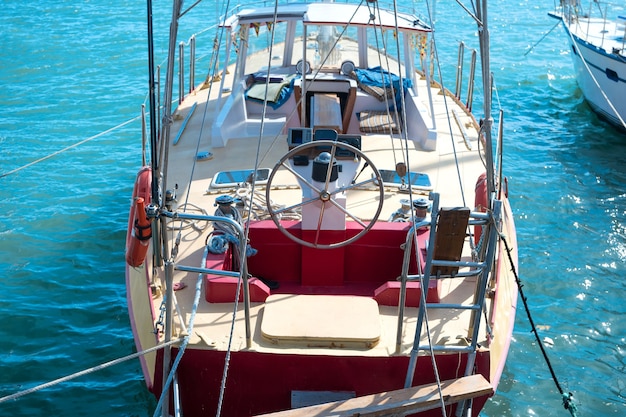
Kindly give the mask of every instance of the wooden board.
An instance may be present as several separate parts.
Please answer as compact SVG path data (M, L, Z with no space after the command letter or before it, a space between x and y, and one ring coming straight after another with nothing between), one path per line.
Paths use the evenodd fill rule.
M441 403L439 389L435 383L393 391L374 394L351 399L262 415L266 417L303 417L318 416L351 417L355 416L366 417L400 415L405 415L437 408ZM494 391L491 385L481 374L463 377L453 380L442 381L441 394L446 405L453 404L469 399L487 395L492 396Z
M314 129L324 128L325 129L333 129L339 133L343 133L343 124L339 99L336 94L326 94L316 93L311 101L312 101L312 110L313 120L312 124Z
M186 127L188 122L197 106L197 102L195 103L194 103L190 110L188 112L184 120L179 129L179 131L173 142L173 145L177 145Z
M459 207L457 208L442 208L439 213L439 218L437 226L436 239L434 253L434 259L439 260L456 261L460 260L467 229L470 213L470 209L466 207ZM454 274L458 271L458 267L433 266L431 274L436 276L438 271L442 275L447 275Z

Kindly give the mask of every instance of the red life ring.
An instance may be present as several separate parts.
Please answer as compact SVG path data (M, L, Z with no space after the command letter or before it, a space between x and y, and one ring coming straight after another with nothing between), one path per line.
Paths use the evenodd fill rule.
M482 173L478 178L475 187L475 206L474 210L481 212L486 212L488 207L487 184L487 178L486 173ZM476 246L480 240L482 232L482 226L474 226L474 241Z
M126 244L126 262L133 267L137 267L144 263L152 235L151 224L147 217L145 207L146 201L150 201L152 176L152 172L150 167L143 167L138 173L133 192L133 198L131 203L127 233Z

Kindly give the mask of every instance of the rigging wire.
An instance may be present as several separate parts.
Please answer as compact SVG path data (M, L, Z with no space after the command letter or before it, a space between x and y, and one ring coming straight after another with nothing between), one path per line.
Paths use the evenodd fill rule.
M443 70L442 72L437 46L437 42L435 39L435 24L430 12L431 8L429 0L426 0L426 4L432 29L431 36L433 41L432 46L432 52L436 62L436 66L440 81L441 88L444 92L443 97L443 101L446 115L451 113L449 108L443 80ZM463 206L467 206L465 199L465 192L463 186L458 157L453 132L451 118L447 116L448 129L450 134L450 138L453 150L454 159L457 172L457 176L461 193L462 202Z
M427 309L423 307L425 329L428 342L430 356L434 374L437 385L439 403L443 417L447 417L447 413L443 394L440 374L436 361ZM395 33L398 68L400 81L399 86L401 94L401 104L403 111L406 107L404 95L405 93L404 89L403 74L401 66L399 38L398 15L398 8L397 1L393 0L395 21ZM411 206L413 202L412 183L410 179L410 167L408 143L408 138L406 134L402 133L405 148L400 149L403 154L403 158L407 165L408 169L407 175L409 179L408 184L409 198ZM426 306L426 300L425 291L420 291L420 306ZM424 282L424 274L420 274L420 284L421 288L427 288ZM394 113L398 121L398 107L394 96ZM402 132L407 132L406 117L403 117L403 127ZM421 327L415 331L418 341L421 336ZM387 68L390 68L389 59L388 54L384 54L387 60ZM417 249L417 232L413 236ZM419 258L418 256L418 270L422 270ZM393 84L390 77L390 81L393 91ZM409 364L409 370L414 369ZM395 161L395 147L394 149L394 163ZM380 20L380 10L378 7L379 17ZM384 45L384 37L381 37ZM417 355L414 360L417 361ZM409 378L407 374L407 383ZM383 80L385 79L383 73ZM385 96L388 101L387 95Z
M382 27L382 18L380 14L380 5L376 2L373 6L368 3L367 7L370 14L370 21L373 24L374 30L375 41L381 76L384 85L386 85L386 79L383 68L379 43L379 38L374 21L375 14L371 9L372 6L378 13L378 18L381 23L380 34L380 41L383 47L386 64L385 66L388 70L390 68L388 50ZM389 97L385 92L384 96L387 112L387 117L391 120ZM398 165L397 164L395 144L391 139L392 152L394 160L394 166ZM397 105L394 105L394 116L397 121L399 120ZM390 122L389 127L389 137L392 139L393 130ZM406 118L403 118L404 129L401 131L406 133ZM409 167L406 155L403 155L403 160ZM399 47L397 47L398 63L400 66L399 53ZM390 75L389 80L391 85L392 91L394 90ZM399 71L401 81L403 72ZM396 34L398 34L398 29L396 23ZM402 95L402 99L404 102L404 98ZM402 154L402 149L399 150ZM398 36L396 35L396 40Z
M246 253L240 253L236 256L239 260L239 267L240 273L238 279L233 308L230 330L223 368L216 413L216 417L220 417L223 405L227 379L228 375L232 350L232 344L234 336L234 331L239 302L240 292L243 285L243 271L248 271L243 266L246 261ZM259 149L264 126L265 113L266 107L266 101L264 105L260 131L253 174L252 175L252 188L251 192L253 197L255 188L258 165ZM244 232L245 236L239 236L242 239L248 240L248 228L244 228ZM225 11L228 11L230 7L230 0L225 3ZM266 79L266 99L267 97L267 82L269 82L269 70ZM220 30L220 43L225 29ZM225 57L226 65L228 64L228 57ZM271 61L271 52L268 57ZM237 246L234 246L234 250L237 251ZM276 22L276 16L274 16L274 22ZM248 314L248 309L246 308L246 314ZM246 316L246 327L248 325ZM205 107L205 116L207 111ZM216 64L213 70L215 71Z
M223 41L225 29L222 25L221 30L218 30L214 39L214 46L211 55L209 65L209 74L216 74L219 60L218 50ZM197 155L199 151L209 107L208 105L205 105L203 117L197 137L195 153ZM191 189L192 180L194 176L196 165L199 159L195 158L193 162L190 174L190 180L187 184L187 190L185 199L183 212L186 212ZM207 93L207 97L210 97L214 83L207 78L204 85L209 84ZM182 231L183 227L183 219L180 219L179 231ZM225 6L226 10L228 10L229 2L227 2ZM180 232L176 239L177 243L180 238ZM194 7L197 3L190 7ZM186 10L181 16L187 12Z

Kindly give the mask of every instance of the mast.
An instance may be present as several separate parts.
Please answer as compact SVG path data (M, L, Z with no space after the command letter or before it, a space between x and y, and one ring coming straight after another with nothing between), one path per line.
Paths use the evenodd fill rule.
M155 69L154 64L153 23L152 0L147 0L147 19L148 41L149 99L150 131L150 141L152 174L152 178L157 178L158 163L157 147L156 119L157 115L156 109L155 76L154 78ZM158 197L158 182L152 181L151 189L152 203L156 202Z
M170 23L167 65L165 81L163 104L164 103L161 133L162 165L154 172L158 175L153 175L153 198L158 197L154 193L156 183L158 193L158 182L162 180L161 189L166 190L167 186L166 182L168 161L168 151L170 143L170 130L173 119L171 114L173 90L175 56L177 47L178 20L181 14L183 0L174 0L172 6L172 15ZM157 255L161 254L165 259L165 291L166 308L164 341L169 342L172 336L173 308L173 281L174 267L173 262L170 258L167 236L166 221L160 221L160 234L159 247L155 248ZM163 362L163 378L170 374L171 346L164 347ZM162 417L169 417L169 392L162 392L163 400ZM158 154L156 144L152 149L152 155ZM160 209L165 201L158 201ZM162 386L166 380L162 380Z
M174 0L172 8L172 16L170 24L168 52L166 75L163 101L164 105L162 123L161 139L164 145L163 149L169 149L170 129L173 122L171 109L172 105L175 57L177 46L178 20L181 15L182 4L183 0ZM167 152L164 152L164 158L162 168L163 180L162 189L166 190L168 185L164 182L167 177Z
M481 65L482 71L484 117L483 124L481 129L485 139L485 152L487 175L487 191L489 197L495 192L492 133L493 120L491 112L492 100L492 79L490 67L490 42L488 20L488 11L487 0L477 0L477 10L479 23L478 27L480 46ZM491 209L491 198L488 199L488 204Z
M152 0L147 0L147 19L148 41L148 59L149 93L150 151L150 164L152 173L151 192L151 200L148 207L154 207L159 204L159 188L158 180L159 164L159 160L157 128L157 119L158 115L157 106L157 95L155 85L154 43L153 14ZM159 221L152 221L152 231L153 257L155 265L161 265L160 238Z

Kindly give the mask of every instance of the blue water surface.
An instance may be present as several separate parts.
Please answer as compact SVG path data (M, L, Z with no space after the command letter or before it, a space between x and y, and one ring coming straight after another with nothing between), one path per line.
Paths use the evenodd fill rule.
M135 352L126 307L124 280L124 241L132 182L141 162L141 124L138 117L147 89L146 5L141 2L125 0L64 2L0 0L0 87L0 214L0 398ZM626 416L626 328L623 303L626 249L626 136L597 118L583 99L574 79L569 48L564 34L547 15L553 3L524 0L498 0L491 3L492 66L498 93L493 99L505 112L505 167L518 230L521 280L541 338L551 341L546 350L563 389L574 392L580 416ZM10 416L151 416L156 402L146 390L138 361L132 360L0 405L0 414ZM539 350L520 300L514 339L499 391L483 411L484 416L566 416L561 399ZM453 34L440 56L454 60L460 35L460 9L453 1L436 7L437 39ZM155 2L155 27L159 36L167 31L171 2ZM211 22L215 15L216 4L205 1L203 18L184 17L183 23ZM11 174L7 173L83 141L77 146ZM162 62L166 47L161 37L156 43L157 63ZM192 32L185 28L182 40ZM465 33L474 36L475 28Z

